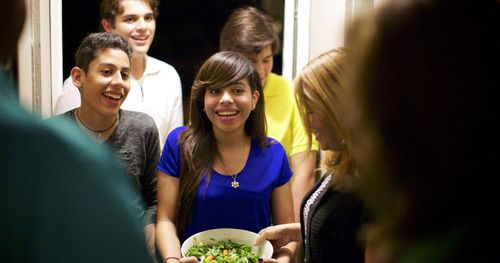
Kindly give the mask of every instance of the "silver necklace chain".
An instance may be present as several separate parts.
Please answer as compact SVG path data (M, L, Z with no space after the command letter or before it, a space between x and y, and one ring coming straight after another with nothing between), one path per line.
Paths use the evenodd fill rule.
M240 184L237 180L237 178L239 174L237 173L232 173L225 164L221 157L221 162L226 171L229 171L229 174L233 180L231 183L231 187L235 189L239 188ZM243 154L241 159L240 162L240 163L244 161L243 160L245 156L245 154ZM243 166L242 171L244 168L246 163L244 163ZM244 153L246 153L246 149L245 147Z
M238 173L232 174L230 171L229 174L233 180L231 183L231 187L234 187L232 188L237 189L240 185L238 181L237 180ZM221 158L221 162L224 167L228 172L229 170L222 160Z

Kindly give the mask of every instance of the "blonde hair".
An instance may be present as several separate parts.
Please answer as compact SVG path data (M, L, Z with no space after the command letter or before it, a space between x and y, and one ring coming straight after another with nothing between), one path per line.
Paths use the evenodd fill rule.
M332 131L332 137L341 147L331 152L327 152L323 161L322 166L327 172L339 174L354 174L354 164L351 152L351 146L350 133L343 123L343 106L345 95L344 84L344 80L346 72L346 59L348 51L344 48L333 49L320 55L309 62L295 79L295 95L301 117L308 135L308 145L310 150L312 139L309 112L314 111L323 113L326 117L325 121ZM334 180L341 180L337 178Z

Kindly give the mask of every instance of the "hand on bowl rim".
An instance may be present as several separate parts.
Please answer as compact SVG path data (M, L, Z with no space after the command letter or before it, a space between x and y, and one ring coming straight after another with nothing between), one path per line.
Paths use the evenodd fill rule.
M253 245L258 245L262 244L265 240L269 240L273 245L276 249L289 243L293 241L301 242L301 230L300 223L289 223L287 224L283 224L271 226L263 229L258 233L258 236Z

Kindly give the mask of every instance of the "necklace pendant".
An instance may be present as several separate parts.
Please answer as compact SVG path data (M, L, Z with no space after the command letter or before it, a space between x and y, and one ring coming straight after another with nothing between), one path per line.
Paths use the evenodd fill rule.
M239 182L235 180L234 180L231 182L231 186L235 189L239 187Z

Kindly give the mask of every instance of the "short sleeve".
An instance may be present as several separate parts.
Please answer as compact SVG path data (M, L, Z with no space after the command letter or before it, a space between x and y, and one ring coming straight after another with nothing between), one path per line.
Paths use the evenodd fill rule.
M279 177L277 178L276 187L278 187L282 186L288 182L289 182L293 174L289 164L288 158L285 151L283 147L278 141L274 141L273 145L271 146L274 148L273 153L275 156L279 156L277 159L281 165L280 170Z
M180 133L187 128L184 126L175 129L170 132L165 143L157 168L164 173L174 177L180 177L180 167L181 166L180 159L180 149L179 145Z

